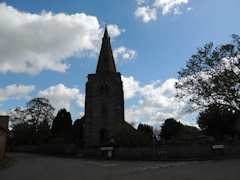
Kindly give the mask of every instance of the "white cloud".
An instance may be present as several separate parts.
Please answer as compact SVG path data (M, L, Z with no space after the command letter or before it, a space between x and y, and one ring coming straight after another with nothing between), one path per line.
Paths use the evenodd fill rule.
M79 112L77 115L78 118L82 118L85 114L84 112Z
M188 7L190 8L187 8L187 12L188 12L194 9L192 7Z
M146 3L150 0L136 0L137 4L140 5L144 3Z
M77 96L76 103L79 107L85 107L85 94L78 94Z
M139 84L141 83L139 81L135 81L133 77L132 76L128 77L121 76L121 78L123 82L124 100L125 98L125 100L135 97L137 92L138 92L140 88Z
M107 26L108 32L110 37L113 38L120 35L123 31L123 33L127 30L123 29L119 29L117 25L113 25L111 24Z
M9 85L4 89L0 89L0 101L7 101L12 99L16 99L19 100L20 98L24 98L28 100L30 97L29 98L28 94L35 90L35 86L33 85L27 86L19 84L21 85L12 84L14 85Z
M122 46L118 48L113 51L113 55L116 62L117 64L119 61L119 56L121 57L121 61L120 63L126 62L135 58L136 58L137 55L136 50L127 49L126 47Z
M138 106L134 105L128 109L125 110L125 120L131 123L133 122L136 123L145 119L146 118L150 118L148 124L152 125L158 128L165 119L170 118L174 118L177 120L182 120L190 114L187 112L188 104L183 101L179 102L175 101L176 90L174 86L177 81L176 79L171 78L160 84L160 81L155 81L150 84L141 87L139 81L135 81L133 77L126 77L122 76L123 83L124 89L124 95L125 99L129 99L135 97L139 97Z
M5 111L1 110L0 111L0 115L7 115L7 113ZM0 107L4 105L2 104L0 104Z
M157 12L155 8L151 9L150 10L149 6L145 6L147 7L138 7L138 8L135 12L135 16L138 17L142 17L142 20L146 23L150 22L151 20L156 21L157 17L156 18Z
M180 15L184 13L180 11L179 7L176 7L174 10L174 14L176 15Z
M71 101L76 100L78 105L81 107L82 107L82 103L84 95L80 94L79 90L76 88L68 88L62 84L60 84L56 86L52 86L47 89L43 91L39 91L38 95L36 96L40 97L44 97L48 99L49 99L50 103L58 110L62 108L66 108L69 112L70 108L70 105Z
M8 114L2 110L0 110L0 115L4 116Z
M190 1L188 0L155 0L154 4L152 5L158 8L162 8L162 14L164 15L171 12L171 11L173 8L175 12L173 13L176 14L182 14L179 9L179 6L183 5L181 4L186 4Z
M103 34L103 30L100 26L96 17L83 14L85 13L68 15L63 13L55 14L43 11L41 14L33 14L19 11L11 6L7 6L6 3L0 3L0 51L0 73L12 72L17 73L22 73L37 74L44 70L49 70L63 72L71 66L66 62L66 58L76 55L81 57L85 56L94 57L99 51L101 43L101 38ZM119 30L116 25L109 25L109 33L114 37L118 36L121 32L125 32L125 30Z

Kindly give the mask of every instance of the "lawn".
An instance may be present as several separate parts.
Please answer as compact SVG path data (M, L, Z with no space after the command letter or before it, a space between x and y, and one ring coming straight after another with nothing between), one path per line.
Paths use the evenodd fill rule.
M10 165L11 161L12 160L8 157L6 155L3 159L3 160L0 161L0 170L4 169L6 166Z

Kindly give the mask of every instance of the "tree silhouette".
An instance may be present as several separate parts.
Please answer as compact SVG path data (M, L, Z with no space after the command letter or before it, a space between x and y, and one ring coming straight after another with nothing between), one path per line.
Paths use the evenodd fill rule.
M53 113L54 111L54 107L50 104L48 99L44 98L35 98L26 103L26 108L20 108L18 107L10 111L10 120L14 135L14 143L17 145L23 145L40 144L44 144L48 143L50 136L50 126L54 117Z
M225 135L233 135L239 133L235 131L234 127L238 117L239 117L239 114L229 109L224 106L219 106L215 104L211 104L207 109L202 112L200 112L198 117L197 118L197 122L202 131L204 131L208 134L213 136L222 138Z
M80 145L83 145L83 128L84 116L82 119L78 119L74 122L73 126L73 130L74 140L78 142L77 143Z
M179 135L183 128L183 124L180 124L182 123L176 121L175 119L171 118L168 119L167 118L163 124L162 123L160 135L162 139L165 139L167 141L171 139L173 137L175 137Z
M60 137L67 136L69 135L71 131L72 121L70 112L67 112L66 109L63 109L59 110L57 115L53 121L53 123L51 131L51 136L54 137Z
M179 99L187 98L189 103L193 105L190 110L194 110L198 109L202 110L212 104L216 104L219 106L225 106L229 109L240 111L240 88L239 84L240 80L240 64L239 60L240 48L240 39L238 35L232 35L232 42L228 44L218 46L213 50L213 43L209 43L204 46L204 48L198 48L198 53L191 56L193 57L187 61L186 68L182 68L179 72L179 80L175 86L177 88L178 92L176 97Z

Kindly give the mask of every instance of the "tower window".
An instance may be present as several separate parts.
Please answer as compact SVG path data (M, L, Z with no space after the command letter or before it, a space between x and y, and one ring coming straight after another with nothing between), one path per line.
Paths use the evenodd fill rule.
M107 94L108 92L108 86L106 82L107 81L103 81L101 85L101 94Z

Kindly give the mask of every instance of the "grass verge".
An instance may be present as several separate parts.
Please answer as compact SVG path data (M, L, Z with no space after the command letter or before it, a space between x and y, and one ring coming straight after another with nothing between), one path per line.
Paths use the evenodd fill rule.
M11 164L11 159L8 157L6 155L3 159L3 160L0 161L0 171L6 167L7 166Z

